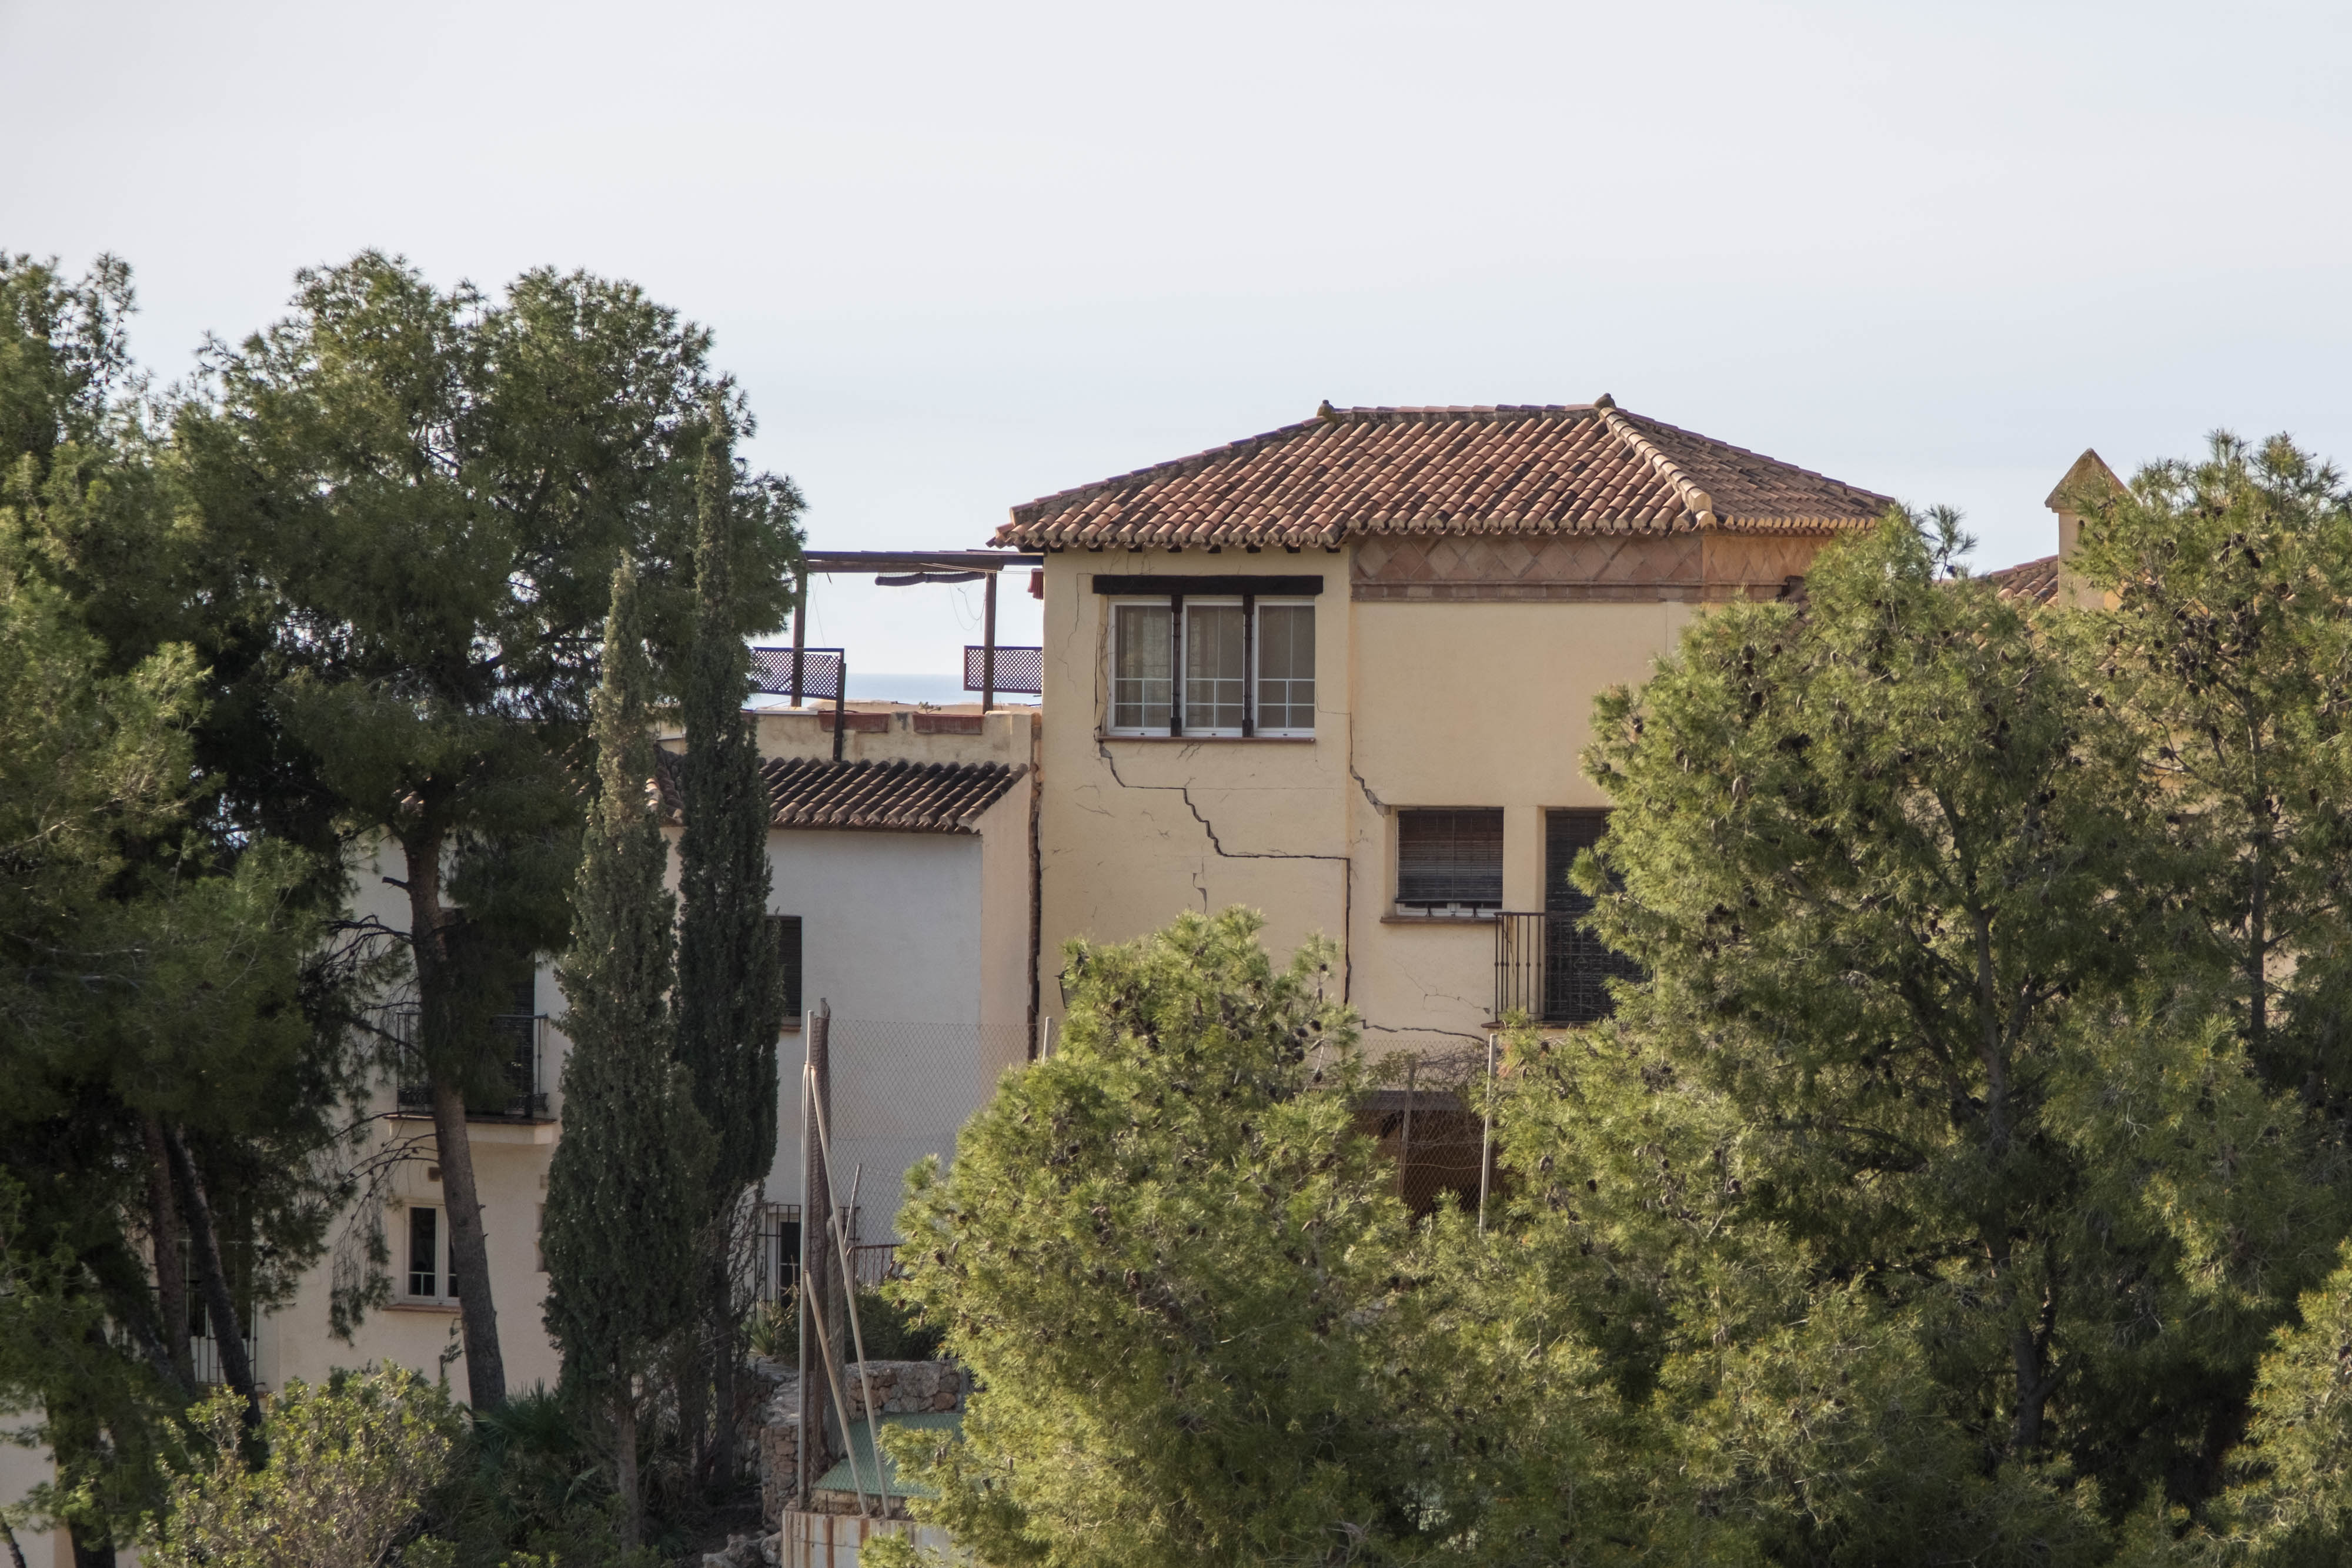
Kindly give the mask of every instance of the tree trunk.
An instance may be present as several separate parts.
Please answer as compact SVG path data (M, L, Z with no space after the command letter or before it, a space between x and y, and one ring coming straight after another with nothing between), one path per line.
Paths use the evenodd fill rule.
M643 1507L638 1460L638 1422L634 1393L625 1389L614 1401L616 1486L623 1506L620 1525L620 1546L624 1552L633 1551L639 1545L643 1531Z
M88 1534L86 1527L77 1524L68 1528L74 1568L116 1568L116 1552L110 1535L100 1534L93 1539ZM23 1560L20 1554L16 1560L21 1566Z
M224 1378L245 1401L244 1423L248 1431L257 1430L262 1420L257 1387L247 1353L229 1281L223 1266L216 1228L205 1188L180 1129L164 1129L164 1138L174 1177L183 1195L191 1239L191 1254L205 1301Z
M470 1136L462 1093L436 1037L449 1027L455 1009L447 941L448 913L440 899L440 861L445 837L436 831L403 841L411 916L411 944L417 985L422 1051L430 1093L447 1220L450 1272L456 1281L464 1345L469 1404L483 1411L505 1402L506 1389L488 1256L486 1228L470 1153Z
M152 1266L156 1285L156 1305L163 1350L183 1385L194 1385L194 1369L189 1337L189 1296L180 1239L184 1223L173 1189L169 1154L161 1123L152 1115L143 1120L142 1132L149 1160L148 1183L149 1224L153 1253Z
M709 1470L711 1485L723 1490L736 1479L736 1436L740 1413L736 1410L737 1364L740 1354L740 1331L732 1312L731 1270L729 1267L735 1229L730 1222L719 1233L718 1251L711 1263L710 1333L714 1418Z
M489 1283L486 1228L470 1155L469 1137L463 1098L455 1086L436 1075L430 1087L449 1232L448 1245L453 1290L457 1298L466 1355L469 1405L484 1411L505 1402L506 1391L496 1312Z

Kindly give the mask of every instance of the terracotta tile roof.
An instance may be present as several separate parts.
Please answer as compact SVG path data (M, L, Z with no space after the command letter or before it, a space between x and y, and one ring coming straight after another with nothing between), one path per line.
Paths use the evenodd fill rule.
M1865 527L1882 516L1891 499L1616 407L1607 397L1589 405L1324 409L1304 423L1017 506L993 543L1022 548L1219 545L1334 545L1345 537L1381 534L1629 534L1716 528L1736 532L1822 533Z
M2041 603L2054 602L2058 587L2058 557L2053 555L2020 563L1987 573L1987 579L1995 584L2002 597L2027 599Z
M825 758L771 759L761 764L772 804L774 826L790 828L882 829L907 831L966 832L973 821L997 802L1027 768L1001 763L916 763L905 760L835 762Z
M906 760L836 762L826 758L766 758L760 765L772 803L772 825L781 828L968 832L973 821L995 804L1028 769L1000 763L917 763ZM665 808L675 817L679 806L677 777L682 757L666 749L657 755L657 779Z

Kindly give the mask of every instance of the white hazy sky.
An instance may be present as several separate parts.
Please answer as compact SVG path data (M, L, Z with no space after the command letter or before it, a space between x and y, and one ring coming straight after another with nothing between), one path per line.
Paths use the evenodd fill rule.
M803 485L814 543L833 549L981 545L1012 503L1348 404L1585 401L1607 390L1626 406L1884 491L1964 508L1990 567L2054 549L2042 497L2085 444L2119 467L2194 450L2213 427L2295 437L2352 459L2352 252L2350 11L2339 5L1586 3L999 5L299 4L244 0L0 2L0 245L80 264L106 250L133 262L144 305L136 346L166 378L182 372L204 331L242 336L282 309L294 269L376 246L405 254L437 279L497 284L536 263L627 276L710 327L761 422L751 456ZM885 591L839 578L819 585L811 641L846 643L863 670L949 671L979 622L972 590ZM1035 640L1033 601L1008 594L1004 641Z

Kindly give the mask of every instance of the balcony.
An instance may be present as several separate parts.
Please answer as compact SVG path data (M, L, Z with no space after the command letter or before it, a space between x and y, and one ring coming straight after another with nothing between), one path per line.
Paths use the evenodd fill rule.
M1495 1018L1499 1020L1517 1012L1539 1025L1570 1025L1592 1022L1609 1016L1613 1008L1605 981L1611 978L1639 978L1641 970L1629 959L1612 950L1583 925L1583 914L1503 912L1495 916L1496 933Z
M487 1021L492 1037L507 1044L500 1063L505 1095L468 1101L467 1119L536 1122L551 1119L545 1070L547 1015L511 1013L494 1016ZM397 1056L396 1103L402 1111L430 1114L430 1087L424 1078L417 1044L419 1009L408 1006L374 1009L373 1021Z

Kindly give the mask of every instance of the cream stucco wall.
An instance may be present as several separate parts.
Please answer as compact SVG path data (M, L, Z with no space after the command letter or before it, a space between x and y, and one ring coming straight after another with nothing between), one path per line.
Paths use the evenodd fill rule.
M1285 955L1310 931L1341 941L1347 954L1339 981L1363 1016L1370 1047L1429 1050L1482 1040L1494 1013L1495 926L1489 922L1395 918L1393 822L1399 807L1502 807L1506 812L1506 906L1540 910L1544 809L1606 804L1578 768L1595 694L1615 683L1642 681L1702 607L1696 593L1625 591L1608 599L1353 598L1349 546L1334 552L1058 552L1046 558L1043 840L1043 1003L1058 1014L1059 946L1071 936L1123 941L1163 924L1180 911L1247 904L1266 914L1268 945ZM1324 576L1317 603L1317 733L1311 740L1118 737L1106 736L1108 597L1092 591L1095 577Z
M867 1162L866 1239L887 1235L901 1171L913 1156L943 1145L1006 1068L1025 1059L1030 994L1030 776L1025 775L964 834L778 830L771 832L772 912L803 918L803 996L831 998L837 1020L836 1064L859 1040L858 1023L903 1024L883 1087L901 1083L903 1136L846 1124L837 1159ZM537 976L536 1008L549 1018L544 1064L550 1119L538 1122L474 1121L468 1136L483 1200L500 1343L509 1388L555 1383L561 1364L541 1320L548 1278L539 1266L538 1230L561 1112L561 1073L570 1042L556 1026L565 1008L550 964ZM350 1342L328 1332L332 1254L304 1277L292 1301L266 1316L256 1331L256 1374L268 1387L389 1360L437 1377L446 1354L451 1387L463 1398L466 1382L454 1305L400 1302L368 1315ZM400 1115L388 1082L377 1090L375 1150L401 1153L374 1204L358 1205L337 1220L346 1248L380 1218L399 1286L405 1266L405 1207L441 1200L430 1118ZM847 736L850 757L1032 764L1036 716L1026 708L987 715L980 734L916 734L910 708L893 707L889 732ZM801 1033L795 1025L781 1041L778 1152L765 1190L772 1201L799 1199ZM404 872L393 849L355 865L353 913L406 930L405 896L383 880ZM764 714L757 723L764 756L830 756L832 738L814 715ZM0 1498L16 1497L47 1473L46 1457L0 1447Z

